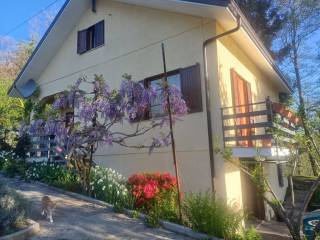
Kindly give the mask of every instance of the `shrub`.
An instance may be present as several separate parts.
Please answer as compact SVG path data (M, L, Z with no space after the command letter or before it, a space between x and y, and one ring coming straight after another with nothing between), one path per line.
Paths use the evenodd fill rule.
M17 138L17 143L14 150L15 154L21 159L26 159L27 157L26 153L29 151L31 144L29 135L25 134L22 135Z
M28 181L32 180L37 181L41 181L53 186L59 187L69 191L80 192L81 187L79 178L75 170L67 168L68 167L58 165L51 163L41 162L43 163L35 163L29 164L24 177Z
M19 175L25 172L26 164L24 160L22 160L18 159L16 154L12 151L1 151L0 154L0 170L2 170L7 176L12 177Z
M257 232L255 228L251 227L251 228L243 230L243 233L241 237L239 238L242 240L262 240L262 239L261 235Z
M241 223L243 219L243 214L232 207L226 204L224 200L220 200L216 198L214 194L208 193L204 194L200 193L198 194L191 194L186 197L183 206L183 208L186 220L186 224L196 231L205 233L209 235L221 238L228 239L237 239L238 237L237 233L241 226Z
M113 170L109 168L104 168L97 166L92 169L90 180L90 184L92 192L96 198L107 202L114 205L116 211L120 211L124 208L132 208L132 198L127 188L126 183L126 179L120 174Z
M0 184L0 236L3 235L11 233L14 230L20 226L25 224L24 220L27 214L27 205L28 205L25 199L24 199L18 194L12 190L8 188L1 183Z
M162 219L174 222L178 222L177 211L177 185L176 178L167 173L162 174L158 173L150 174L147 173L143 174L135 174L129 177L128 183L130 187L131 192L134 198L134 204L136 208L140 209L149 215L147 221L148 225L154 226L158 225L159 219Z

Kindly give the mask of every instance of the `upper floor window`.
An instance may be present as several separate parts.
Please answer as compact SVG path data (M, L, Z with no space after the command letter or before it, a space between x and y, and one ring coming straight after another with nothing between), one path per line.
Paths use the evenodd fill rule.
M79 31L78 32L77 52L78 54L82 54L90 50L100 46L104 44L105 40L104 27L104 20L103 20L94 25L89 27L89 28Z

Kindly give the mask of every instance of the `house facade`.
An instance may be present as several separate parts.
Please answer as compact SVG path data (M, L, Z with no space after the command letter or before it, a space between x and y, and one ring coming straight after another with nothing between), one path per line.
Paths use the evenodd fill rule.
M225 161L220 154L214 153L214 146L231 148L235 161L244 161L250 164L259 157L264 161L264 171L271 185L280 199L284 199L287 183L282 171L282 166L289 150L277 146L276 142L267 128L273 126L271 116L273 112L272 102L279 102L279 94L285 95L290 93L290 89L271 58L233 1L223 0L196 0L192 1L162 0L69 0L64 6L12 87L9 94L18 97L23 96L27 86L35 84L40 88L40 100L65 90L81 76L93 78L94 74L103 74L106 81L112 88L119 88L123 74L130 74L134 81L156 81L162 77L163 71L161 44L164 43L170 81L180 88L191 112L174 126L178 162L183 192L214 191L222 198L252 212L257 218L270 218L272 214L259 196L250 180L234 165ZM94 157L95 162L100 165L112 168L126 176L138 172L174 172L171 147L157 149L150 156L147 150L128 149L120 146L100 146ZM133 126L125 123L121 128L129 131ZM235 30L224 35L230 29ZM152 137L150 133L145 139Z

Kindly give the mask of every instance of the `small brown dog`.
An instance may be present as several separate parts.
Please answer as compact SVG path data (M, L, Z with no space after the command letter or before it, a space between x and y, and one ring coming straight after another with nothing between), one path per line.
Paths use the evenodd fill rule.
M41 213L44 217L45 213L48 220L49 219L52 224L53 222L53 216L52 218L53 211L57 204L56 202L54 203L49 196L44 196L42 199L42 211Z

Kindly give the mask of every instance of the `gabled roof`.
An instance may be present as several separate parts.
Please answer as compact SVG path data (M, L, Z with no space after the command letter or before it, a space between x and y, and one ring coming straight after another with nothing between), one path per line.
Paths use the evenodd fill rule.
M226 29L230 29L235 26L236 18L240 14L242 21L242 26L238 32L233 34L237 39L238 44L242 47L248 47L251 51L246 52L250 57L255 59L261 66L266 73L268 73L271 79L275 79L288 91L292 90L278 68L275 62L254 31L238 7L233 0L142 0L113 0L119 2L159 9L197 16L201 17L217 19L222 26ZM22 96L16 89L22 88L31 78L36 81L54 56L86 10L90 8L91 0L67 0L44 35L11 87L7 93L11 96ZM251 50L256 48L256 52Z

